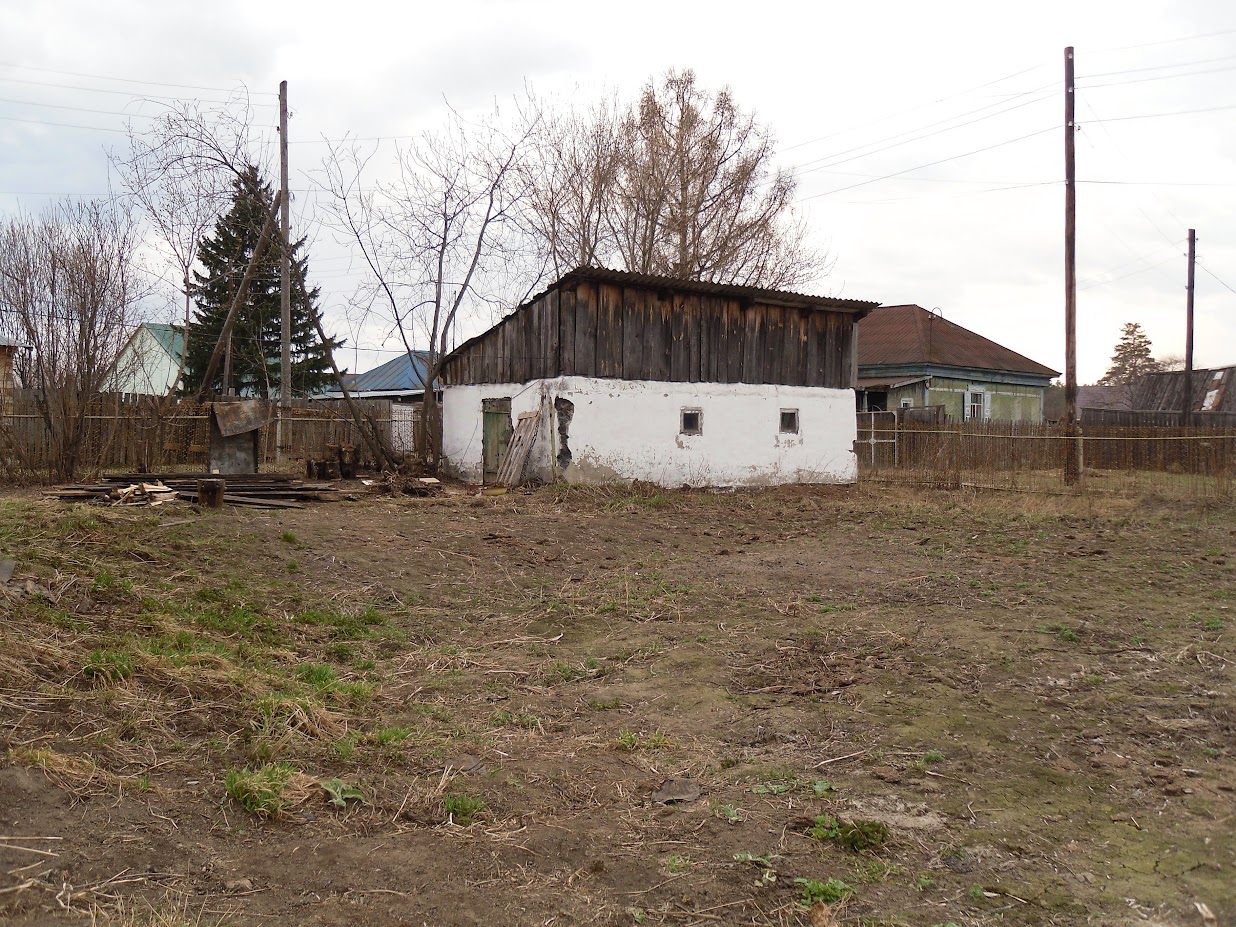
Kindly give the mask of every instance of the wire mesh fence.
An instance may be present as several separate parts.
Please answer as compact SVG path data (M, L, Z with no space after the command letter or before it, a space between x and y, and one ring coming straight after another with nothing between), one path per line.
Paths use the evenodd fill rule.
M209 443L209 404L186 399L110 394L95 395L77 404L55 396L50 403L29 390L17 390L0 409L0 479L29 481L63 476L66 455L75 457L74 472L85 474L109 471L166 472L206 469ZM305 458L321 458L336 446L356 446L363 460L367 453L362 436L342 400L295 400L289 409L280 410L277 418L259 431L259 465L267 471L299 471ZM391 400L354 400L362 415L381 431L389 446L403 452L412 448L419 422L416 407L393 408Z
M1080 488L1084 491L1132 491L1172 497L1232 500L1236 467L1236 427L1204 427L1200 428L1087 426L1076 436L1070 436L1061 425L1014 422L922 423L906 421L895 413L859 413L856 450L862 478L959 488L971 487L1052 492L1065 490L1064 468L1070 442L1078 442L1082 466Z

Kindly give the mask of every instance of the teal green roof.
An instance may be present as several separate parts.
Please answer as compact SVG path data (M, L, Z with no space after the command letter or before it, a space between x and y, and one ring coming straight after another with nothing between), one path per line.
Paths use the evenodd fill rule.
M183 327L164 323L145 323L141 326L147 330L164 351L178 364L184 351L185 342Z

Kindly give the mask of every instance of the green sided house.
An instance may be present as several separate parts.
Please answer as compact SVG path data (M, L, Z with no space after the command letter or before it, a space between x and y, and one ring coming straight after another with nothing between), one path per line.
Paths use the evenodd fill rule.
M1042 422L1045 390L1059 373L919 306L899 305L879 307L859 322L857 361L857 401L859 411L888 411L937 407L949 421L992 420Z
M108 390L127 394L165 396L176 384L185 347L184 326L158 323L143 323L136 328L120 352L114 369L107 383Z

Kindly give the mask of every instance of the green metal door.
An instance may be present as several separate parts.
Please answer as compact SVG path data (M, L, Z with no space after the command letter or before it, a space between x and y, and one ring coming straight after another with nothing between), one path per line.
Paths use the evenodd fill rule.
M483 424L483 483L488 484L496 482L499 470L506 457L513 431L511 421L511 398L487 399L482 401Z

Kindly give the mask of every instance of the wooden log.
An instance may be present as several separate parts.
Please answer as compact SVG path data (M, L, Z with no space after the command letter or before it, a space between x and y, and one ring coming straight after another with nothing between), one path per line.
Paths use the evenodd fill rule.
M221 479L205 479L197 481L197 495L198 503L209 509L221 509L224 504L226 481Z

